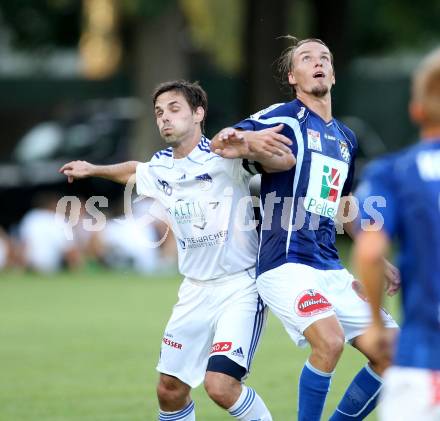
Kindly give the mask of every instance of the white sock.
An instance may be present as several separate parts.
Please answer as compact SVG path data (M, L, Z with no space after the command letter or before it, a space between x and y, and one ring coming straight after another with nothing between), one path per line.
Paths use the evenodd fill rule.
M268 409L261 398L252 388L242 385L242 392L236 403L230 408L227 410L231 415L241 421L272 421L272 417Z
M194 403L192 400L189 404L179 411L169 412L164 411L160 410L159 415L159 421L195 421Z

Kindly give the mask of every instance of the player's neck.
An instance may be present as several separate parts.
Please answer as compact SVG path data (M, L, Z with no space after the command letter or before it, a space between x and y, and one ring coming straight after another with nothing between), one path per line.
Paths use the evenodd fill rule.
M332 120L332 115L331 98L330 93L326 94L325 96L321 98L302 92L297 92L297 99L298 99L311 110L322 118L327 123Z
M200 129L196 129L195 131L186 138L182 139L179 143L173 146L173 158L178 159L184 158L190 154L200 141L202 134Z
M439 125L435 125L422 127L420 133L421 139L426 142L438 142L440 139L440 123Z

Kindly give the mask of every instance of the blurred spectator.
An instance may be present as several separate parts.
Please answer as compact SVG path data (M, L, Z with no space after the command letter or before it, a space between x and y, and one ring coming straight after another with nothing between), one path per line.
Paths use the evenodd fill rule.
M2 270L8 267L12 264L12 243L9 237L5 231L0 227L0 270Z
M78 268L82 262L80 251L75 239L70 240L67 238L63 227L65 223L64 216L56 215L56 209L58 198L54 193L39 193L36 197L34 201L35 208L30 210L23 218L19 227L19 235L22 247L25 268L41 272L53 272L58 270L65 266L70 269Z
M106 266L118 269L129 269L141 273L150 273L169 269L175 266L177 260L175 250L169 256L169 247L163 247L169 240L160 241L163 237L162 233L167 231L161 224L160 220L152 216L149 211L152 200L144 200L131 204L131 211L127 212L122 209L122 201L113 211L114 216L108 219L104 229L98 233L94 240L94 249Z

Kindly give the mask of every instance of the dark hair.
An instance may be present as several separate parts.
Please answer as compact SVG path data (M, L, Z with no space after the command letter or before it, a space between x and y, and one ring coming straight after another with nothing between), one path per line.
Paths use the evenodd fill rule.
M279 76L279 80L283 87L287 87L293 90L293 93L295 93L295 89L291 87L289 83L288 78L289 73L293 70L293 57L296 50L301 46L307 43L312 42L318 43L328 48L330 52L330 57L332 66L334 66L333 56L328 46L321 40L317 38L308 38L300 40L292 35L281 36L280 38L289 40L292 44L284 50L279 58L276 63Z
M152 96L153 106L155 106L158 97L162 94L169 91L174 91L182 94L188 103L192 111L195 112L198 107L202 107L205 112L204 118L201 122L201 129L203 133L205 129L205 121L207 116L208 106L208 101L207 94L197 81L193 83L183 80L176 80L162 83L157 86L153 92Z

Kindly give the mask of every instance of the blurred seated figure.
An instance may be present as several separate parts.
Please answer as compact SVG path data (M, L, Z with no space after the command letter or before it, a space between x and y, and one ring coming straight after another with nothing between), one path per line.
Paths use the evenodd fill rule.
M161 241L162 238L160 226L160 221L150 214L149 210L152 200L144 200L133 203L128 211L122 209L122 203L114 209L113 216L108 219L104 229L100 231L95 239L95 250L106 266L118 269L127 269L142 273L150 273L160 271L167 269L170 265L175 263L168 255L165 259L162 253L162 244L168 240Z
M2 270L8 268L12 263L12 243L9 237L5 231L0 226L0 270Z
M19 227L19 235L23 250L23 258L25 267L31 270L48 273L62 269L64 266L70 269L78 268L82 263L81 254L74 238L69 240L63 228L65 221L65 215L56 215L56 209L58 200L58 196L52 193L47 193L43 192L36 195L34 202L34 208L29 211L23 218Z

